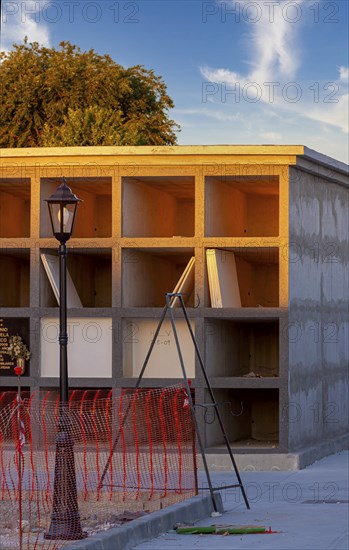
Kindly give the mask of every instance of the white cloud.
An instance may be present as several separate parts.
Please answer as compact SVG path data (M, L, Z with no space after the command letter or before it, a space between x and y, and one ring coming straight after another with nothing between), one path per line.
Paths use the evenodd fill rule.
M340 81L345 82L349 82L349 67L340 66L339 69L339 71Z
M259 20L249 25L248 39L251 69L244 74L225 68L211 68L206 66L200 67L201 74L206 80L221 86L221 94L220 98L223 102L232 97L232 89L237 91L240 95L239 100L252 104L260 103L269 104L274 111L288 112L294 116L305 117L314 121L331 125L347 133L349 132L348 99L347 90L343 89L348 81L348 67L339 67L339 77L331 83L323 83L319 91L319 100L310 92L311 88L308 84L296 80L297 72L302 63L301 54L296 45L301 43L301 23L290 22L295 14L285 17L284 6L292 4L287 0L280 0L276 4L262 0L255 0L255 4L259 4L261 16ZM292 2L294 10L301 9L305 0L296 0ZM257 94L258 101L251 100L247 91ZM211 101L216 94L212 93L204 100ZM333 84L334 88L330 88L326 91L327 84ZM331 101L326 101L327 96L331 97ZM269 11L273 4L273 12ZM219 95L215 97L217 103Z
M348 123L349 119L349 94L344 94L337 98L338 102L325 105L323 104L315 104L317 106L309 107L307 111L302 113L304 116L317 121L329 124L341 129L345 134L349 133Z
M255 4L260 4L260 19L250 25L249 43L252 71L244 76L228 69L221 68L217 69L211 69L207 67L201 67L202 75L214 82L227 82L234 83L239 82L242 86L247 83L254 82L262 83L275 81L280 78L293 79L300 64L300 53L295 46L297 42L296 37L299 26L290 22L290 18L285 18L284 5L289 0L282 0L273 5L274 10L270 11L270 3L260 0L256 0ZM300 7L304 0L295 0L294 5Z
M197 116L195 115L203 116L217 120L225 121L226 120L230 120L230 121L242 119L241 113L235 113L232 115L227 114L225 111L221 111L205 109L175 109L175 115L192 115Z
M260 136L261 138L266 140L269 142L279 142L282 140L282 136L280 133L276 132L263 132L265 133L261 133Z
M234 111L234 113L230 113L224 110L217 110L211 104L207 108L195 109L189 109L185 108L181 109L177 108L174 109L174 116L177 121L181 118L184 117L183 121L179 122L181 126L186 126L189 117L196 117L195 127L197 127L197 120L202 120L206 119L209 121L217 121L221 123L218 127L221 128L226 123L234 122L233 127L243 128L248 131L251 131L254 127L255 121L255 117L239 111ZM205 137L206 141L208 138L206 135ZM199 142L202 137L201 135Z
M0 49L3 51L9 51L12 47L14 43L22 43L26 35L28 38L29 42L37 42L48 47L50 43L49 30L47 25L40 16L40 12L45 3L45 0L27 0L20 2L1 2L1 36Z

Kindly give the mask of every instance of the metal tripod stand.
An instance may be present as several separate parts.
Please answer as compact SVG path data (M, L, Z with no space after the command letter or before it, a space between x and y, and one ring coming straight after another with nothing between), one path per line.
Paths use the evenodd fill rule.
M169 314L183 376L184 382L195 427L197 439L199 446L214 510L218 513L218 508L215 497L215 491L220 491L224 489L240 487L247 509L250 509L249 503L247 497L229 442L221 417L218 406L215 400L212 388L206 372L204 364L188 317L183 298L181 293L166 293L166 305L163 311L157 328L155 332L136 384L135 389L139 388L145 371L162 325L167 313ZM213 487L207 462L205 452L196 417L195 410L191 394L183 358L180 346L172 307L171 306L173 299L179 300L184 316L199 362L212 402L224 440L226 446L234 468L238 483L217 488ZM101 477L100 486L101 487L111 462L113 454L120 436L120 429L114 441L113 447ZM128 414L128 410L125 411L124 422Z

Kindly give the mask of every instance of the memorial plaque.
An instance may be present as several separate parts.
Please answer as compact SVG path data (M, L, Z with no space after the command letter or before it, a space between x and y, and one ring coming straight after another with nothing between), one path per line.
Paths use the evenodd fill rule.
M5 350L9 347L9 338L14 335L18 334L29 349L29 319L25 318L0 318L0 376L16 376L14 372L14 368L16 365L16 360L12 360L9 354L7 354ZM24 377L29 375L29 366L30 362L26 360Z

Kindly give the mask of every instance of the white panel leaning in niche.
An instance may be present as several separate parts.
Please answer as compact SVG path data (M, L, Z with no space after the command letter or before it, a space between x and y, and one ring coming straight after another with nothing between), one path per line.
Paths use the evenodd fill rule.
M181 293L183 296L183 302L187 303L194 289L194 276L195 272L194 268L195 264L195 258L191 257L187 265L175 287L172 293ZM174 297L171 303L171 307L180 307L180 301L178 297Z
M60 304L59 283L59 259L56 255L41 253L41 259L52 288L57 301L58 305ZM67 271L67 308L79 307L83 307L81 301L74 284L72 280L68 270Z
M241 301L234 253L232 251L213 249L206 249L207 270L211 301L211 307L215 308L232 307L241 307Z

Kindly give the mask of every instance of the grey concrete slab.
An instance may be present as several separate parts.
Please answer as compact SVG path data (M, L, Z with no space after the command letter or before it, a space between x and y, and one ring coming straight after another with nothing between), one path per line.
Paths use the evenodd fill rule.
M135 546L133 550L189 550L193 549L204 550L258 549L265 550L349 550L349 451L344 451L334 455L327 457L300 471L286 472L269 471L265 472L245 472L241 473L250 503L251 511L245 508L240 492L236 489L222 490L223 505L226 511L221 517L213 519L208 517L196 525L228 524L235 525L264 525L279 533L267 535L222 536L216 535L178 535L173 532L169 532L147 542ZM212 476L215 486L221 486L232 483L232 473L213 472ZM205 480L201 475L201 485L205 486Z

